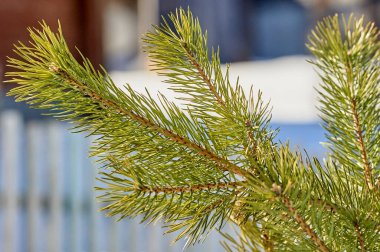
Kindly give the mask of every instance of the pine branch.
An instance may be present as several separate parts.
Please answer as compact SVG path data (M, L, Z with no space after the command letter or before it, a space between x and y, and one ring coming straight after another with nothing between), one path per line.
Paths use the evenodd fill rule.
M53 64L50 66L50 70L63 78L63 80L73 85L73 87L81 92L84 96L88 96L93 99L95 103L99 103L102 108L108 109L110 108L114 110L119 114L124 115L139 123L143 126L150 128L151 130L159 133L166 137L170 140L185 146L196 151L201 155L214 161L217 163L219 168L223 171L230 171L238 175L243 176L244 174L239 167L231 163L227 160L220 157L203 147L191 141L187 138L183 136L177 134L133 112L121 107L117 104L111 100L101 97L101 95L91 91L86 84L80 83L70 76L68 73Z
M320 251L326 252L330 251L325 244L317 235L293 206L291 202L288 197L282 196L281 195L281 200L284 205L288 210L295 220L300 226L306 234L310 236L310 237L314 242L316 244Z
M226 105L225 101L222 97L218 92L216 86L212 81L212 77L207 75L205 70L202 68L201 63L197 61L196 57L193 53L188 47L188 46L184 41L183 46L189 61L193 66L206 84L212 94L215 98L216 102L216 106L220 106L227 111L231 111ZM257 163L258 161L257 149L259 148L257 141L260 139L255 139L254 133L255 131L250 120L247 119L245 122L246 130L246 134L249 142L254 142L253 146L248 145L245 141L243 144L243 148L246 150L245 152L250 154L249 157L254 158ZM251 166L250 169L251 172L259 172L258 168L254 166ZM213 54L213 58L218 58L218 56ZM221 60L215 59L218 63ZM222 70L213 70L216 72ZM259 101L261 95L259 93L259 97Z
M360 150L362 162L364 166L364 170L366 185L367 183L368 188L372 190L374 187L373 182L372 169L367 157L367 151L364 142L363 135L363 131L362 131L358 113L357 108L357 102L355 98L352 98L351 102L351 106L353 119L355 126L356 136L357 134L357 140L360 147Z
M273 191L287 209L289 213L291 218L295 218L293 219L298 223L300 227L313 241L316 245L320 251L327 252L331 251L312 229L307 223L305 219L298 213L296 209L293 205L291 201L287 196L283 195L281 186L274 184L273 183L272 188Z
M42 31L30 30L32 41L29 47L22 44L15 48L21 59L9 59L9 65L19 71L6 73L20 85L9 93L20 101L24 100L36 107L51 109L52 114L63 120L70 120L77 123L76 131L88 130L91 134L99 136L92 154L99 156L112 174L104 175L105 192L102 199L110 204L105 209L110 211L110 214L132 215L144 213L146 218L156 219L164 217L171 222L180 221L181 226L186 230L182 235L190 234L189 241L194 242L206 229L201 231L197 228L200 222L211 222L210 229L216 225L222 226L225 221L221 216L225 215L233 205L235 196L233 189L215 188L196 194L192 191L186 192L186 197L177 198L173 195L162 198L141 195L135 192L131 180L149 188L176 187L185 184L190 185L209 185L218 181L235 184L235 175L242 177L247 174L240 167L226 158L219 155L210 145L207 129L181 112L178 107L161 97L162 104L158 105L149 95L144 96L135 92L127 85L125 93L116 87L106 72L96 72L87 58L81 66L69 52L60 28L58 35L51 32L47 25L42 23ZM194 202L203 202L206 211L198 212L199 206ZM167 208L160 208L159 203L167 204ZM220 200L220 205L211 203Z
M312 171L316 169L308 165L303 164L299 154L293 154L288 147L281 147L273 154L271 159L273 163L269 163L263 176L248 182L249 190L247 199L244 201L248 212L253 216L252 222L256 222L263 226L273 230L274 242L273 247L276 249L289 249L299 247L310 248L308 249L316 248L322 251L330 250L323 239L319 237L325 232L320 230L333 228L330 223L320 219L314 219L313 216L323 214L327 218L331 217L334 213L329 205L324 198L318 200L317 192L320 187L315 186L318 178ZM289 240L283 236L288 234L292 236L293 242L282 243ZM265 209L265 215L259 211L256 209ZM265 229L261 235L263 238L266 233ZM263 246L265 240L261 240ZM330 210L328 214L326 208ZM284 211L287 212L284 216Z
M261 93L255 94L251 90L247 96L238 81L231 84L228 66L226 71L222 70L218 51L207 52L207 34L202 33L199 22L190 12L181 9L145 36L144 40L155 70L166 77L171 89L184 95L178 99L188 105L184 111L160 94L158 103L148 94L139 94L126 84L124 92L116 86L105 70L97 71L86 58L80 65L69 52L60 27L57 34L53 33L46 24L41 23L42 30L30 29L31 41L29 45L19 44L15 50L22 59L9 59L9 63L16 71L7 73L19 86L10 92L20 101L24 101L37 108L49 109L57 118L74 122L76 131L85 131L97 136L91 155L97 155L106 169L101 170L99 179L103 184L101 199L108 204L104 208L109 215L121 218L142 215L144 221L151 222L163 219L170 232L180 231L177 240L185 236L191 245L215 228L220 230L227 221L235 223L242 232L236 242L231 236L225 235L239 251L293 251L297 250L344 251L377 251L380 246L379 232L380 194L362 188L374 188L379 179L380 109L379 67L375 64L380 57L379 31L371 24L364 26L363 21L350 18L341 31L338 17L328 18L318 25L311 38L309 48L317 57L315 65L320 68L323 83L320 89L322 118L328 132L331 154L323 163L290 149L289 144L275 143L275 133L269 126L271 117L269 105L263 101Z
M247 155L249 130L259 140L266 143L271 142L276 134L269 128L270 112L267 105L262 101L260 92L255 99L252 90L247 98L237 80L234 88L230 83L228 66L226 73L222 71L218 52L212 51L210 61L207 45L207 34L203 34L198 20L192 16L191 12L181 9L169 15L169 21L164 19L162 27L155 27L154 32L147 33L143 40L146 44L144 48L148 52L155 71L167 78L166 82L170 84L170 88L181 95L180 100L186 102L189 111L196 119L201 121L210 131L211 136L210 140L217 149L223 152L225 156L230 156L242 163L242 166L249 167L252 172L257 171L258 167L247 161L251 156ZM246 128L247 121L253 127ZM224 131L219 126L223 125ZM168 24L170 20L173 25Z
M323 81L319 92L321 103L320 109L322 113L321 117L325 122L324 126L329 133L328 137L333 157L346 169L352 169L356 173L362 174L366 187L372 190L375 186L375 177L379 177L379 170L374 168L378 168L379 164L380 122L380 109L378 105L380 101L379 80L380 73L378 65L380 43L378 39L380 33L373 23L363 24L363 18L356 20L352 16L347 20L342 16L343 30L340 29L339 16L335 15L334 17L326 18L323 22L319 23L309 39L309 49L317 58L314 63L321 71L320 75Z
M186 44L185 42L183 45L183 46L187 56L192 65L193 65L198 72L198 73L201 77L208 87L211 93L212 93L216 100L221 106L226 107L225 102L221 96L218 93L215 86L209 76L207 76L207 75L201 66L200 63L197 62L195 54L194 56Z
M357 99L355 96L350 98L351 106L351 111L355 128L358 143L360 150L361 157L363 165L366 184L371 191L374 188L373 183L372 169L367 157L367 152L364 141L363 137L363 133L361 123L359 119L359 116L357 108ZM351 62L347 58L345 67L346 69L347 79L347 83L350 87L354 87L354 80L352 66Z

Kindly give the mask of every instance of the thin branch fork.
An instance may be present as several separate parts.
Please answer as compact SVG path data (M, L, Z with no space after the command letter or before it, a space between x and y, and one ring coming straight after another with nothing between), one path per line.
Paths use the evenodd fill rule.
M113 108L117 113L125 115L138 122L142 125L162 134L164 136L177 143L182 144L193 150L197 151L201 155L210 159L214 161L222 171L228 171L233 173L237 175L243 176L247 175L246 172L236 165L232 163L225 159L218 156L214 153L203 147L196 144L188 139L158 125L151 121L133 112L120 107L113 101L102 97L88 88L86 85L79 82L73 78L66 72L62 69L57 66L53 65L50 68L51 71L59 75L66 81L73 85L77 89L81 92L95 100L103 107L108 108Z

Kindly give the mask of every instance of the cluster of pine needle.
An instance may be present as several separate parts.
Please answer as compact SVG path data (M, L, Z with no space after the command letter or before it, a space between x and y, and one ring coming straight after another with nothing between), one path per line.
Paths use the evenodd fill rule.
M108 204L104 209L108 214L119 218L140 216L149 223L161 219L169 232L180 231L177 239L185 237L190 245L202 239L213 229L221 230L228 221L240 228L239 237L226 233L225 249L231 251L380 251L380 208L379 183L380 141L379 30L371 23L365 24L362 18L328 17L319 23L309 37L308 47L316 59L312 62L317 68L323 83L318 87L321 116L328 140L328 155L321 161L275 140L277 131L270 127L271 113L269 104L264 101L260 92L245 92L237 80L230 80L229 69L222 71L218 50L207 47L207 34L202 32L198 19L188 10L179 9L144 36L143 40L153 68L177 94L181 108L161 94L137 93L127 83L121 91L104 69L96 70L85 56L80 64L70 53L60 27L56 34L43 21L39 29L29 28L31 40L29 44L20 43L14 47L19 58L9 58L8 63L15 71L6 73L10 81L19 84L8 93L38 109L48 109L51 115L61 120L74 122L73 131L85 131L97 137L91 151L105 167L99 171L99 179L104 182L101 199Z

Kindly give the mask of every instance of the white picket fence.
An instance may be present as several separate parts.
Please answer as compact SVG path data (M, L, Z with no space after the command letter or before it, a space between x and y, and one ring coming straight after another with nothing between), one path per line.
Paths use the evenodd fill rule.
M0 251L9 252L120 252L174 252L183 250L184 240L171 246L172 235L163 235L164 231L159 225L155 226L140 224L138 220L123 220L118 222L99 211L101 204L96 201L96 193L93 189L96 183L96 168L93 161L88 158L88 150L90 139L85 138L83 134L72 134L67 131L70 125L50 120L24 122L21 113L14 111L2 111L0 115ZM184 251L223 251L219 243L220 235L215 232L203 243Z

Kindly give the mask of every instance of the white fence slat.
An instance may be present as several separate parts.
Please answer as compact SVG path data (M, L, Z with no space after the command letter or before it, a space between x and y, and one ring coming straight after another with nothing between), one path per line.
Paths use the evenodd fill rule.
M89 251L91 252L95 252L99 251L98 238L96 230L99 228L98 221L100 215L98 212L98 207L95 196L95 192L92 195L91 193L89 219L90 217L89 224Z
M139 218L135 218L128 221L129 234L128 239L128 248L129 250L127 251L142 251L139 246L140 241L139 236L139 231L141 224L139 224L138 219Z
M222 250L222 249L218 243L219 243L220 237L218 237L218 233L216 231L212 231L206 239L204 243L202 244L201 244L205 252L206 251L217 251L217 249Z
M161 240L162 234L162 228L160 231L160 224L162 223L156 223L148 226L147 231L149 235L148 252L161 252L162 250L162 238Z
M179 240L172 245L173 249L173 251L184 251L186 249L185 244L186 244L186 240L184 239L180 239L182 240ZM171 241L171 243L174 239L175 238L176 238L179 233L176 233L176 234Z
M82 170L83 168L81 162L82 158L81 145L83 141L83 137L78 134L69 134L69 160L65 163L69 166L65 168L69 169L70 186L69 201L71 214L70 223L70 232L69 236L70 244L70 252L79 252L82 235L81 234L80 220L81 216L81 191Z
M120 251L119 246L119 228L118 226L119 222L116 222L116 218L115 217L111 217L109 221L109 225L108 240L108 244L110 252L118 252Z
M88 226L89 224L89 233L88 237L89 241L89 252L99 252L98 243L98 239L96 231L98 227L98 219L102 216L98 211L99 208L97 203L95 191L96 175L96 167L94 164L95 160L92 158L87 160L86 173L91 183L86 183L91 187L86 189L90 191L87 197L89 197L90 207L88 215L89 219ZM91 142L96 138L92 137L88 137L86 142L87 150L90 150ZM87 154L86 157L87 159Z
M28 188L27 193L27 217L28 222L27 226L27 236L28 250L31 252L37 252L42 250L41 243L41 237L45 236L40 232L39 217L41 213L41 192L39 188L41 177L40 178L41 172L40 173L41 166L42 130L42 124L34 121L29 123L26 125L27 147L27 184Z
M19 224L19 192L20 186L18 183L19 173L21 165L20 157L22 156L21 150L22 130L22 125L23 123L20 114L14 111L5 111L0 114L0 129L1 149L3 152L2 161L1 159L3 170L2 175L2 179L4 198L3 207L4 211L3 238L2 245L0 244L0 251L12 252L19 251L20 244L21 246Z
M47 144L48 148L47 153L47 161L49 193L49 206L50 212L48 224L48 252L58 252L62 251L62 220L64 207L63 202L63 193L62 186L64 177L61 173L64 171L62 155L63 151L63 144L62 133L64 129L61 123L52 121L47 124L47 132L48 140Z
M167 233L164 237L165 241L165 244L167 248L168 249L164 251L172 252L181 251L183 250L181 248L177 248L177 245L174 243L173 242L176 237L176 235L172 233L168 234ZM166 229L163 229L163 231L166 231ZM180 250L177 250L178 249Z

